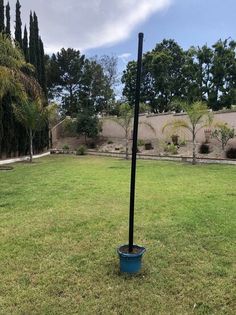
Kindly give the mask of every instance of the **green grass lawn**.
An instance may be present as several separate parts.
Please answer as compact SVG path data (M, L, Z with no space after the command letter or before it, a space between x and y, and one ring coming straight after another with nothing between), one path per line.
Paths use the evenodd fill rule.
M128 227L130 162L108 158L82 157L62 157L52 156L38 160L31 165L26 163L14 164L14 171L0 172L0 314L163 314L236 314L236 166L204 165L194 166L186 164L150 161L139 161L137 169L137 195L135 219L135 242L146 247L147 251L143 259L144 265L141 273L134 277L120 275L116 246L127 243Z

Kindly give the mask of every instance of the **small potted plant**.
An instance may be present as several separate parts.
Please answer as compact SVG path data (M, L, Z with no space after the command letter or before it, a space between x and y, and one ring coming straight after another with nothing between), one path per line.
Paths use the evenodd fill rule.
M212 133L211 129L204 129L205 139L205 143L209 143L212 135Z

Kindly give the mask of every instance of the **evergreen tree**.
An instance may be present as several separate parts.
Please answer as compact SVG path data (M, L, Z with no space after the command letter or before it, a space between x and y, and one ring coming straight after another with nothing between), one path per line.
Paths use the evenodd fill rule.
M19 45L22 49L22 29L21 12L21 6L19 0L17 0L16 5L16 12L15 29L15 40Z
M25 26L24 30L23 45L23 50L25 58L26 61L29 62L29 54L28 39L28 34L26 26Z
M30 12L30 26L29 43L29 60L31 64L35 66L36 64L36 53L35 40L34 23L33 19L32 12Z
M11 32L10 17L10 8L9 1L6 6L6 34L10 36L11 36Z
M45 60L44 47L43 42L41 38L39 38L39 42L40 62L40 75L41 75L40 79L40 83L43 90L45 94L46 95L47 95L46 80Z
M4 1L2 0L0 0L0 33L4 31L5 27L4 18Z
M34 64L36 69L38 81L41 83L41 62L40 57L39 40L39 32L38 19L36 14L34 11L33 18L33 27L34 35L35 47L36 63Z

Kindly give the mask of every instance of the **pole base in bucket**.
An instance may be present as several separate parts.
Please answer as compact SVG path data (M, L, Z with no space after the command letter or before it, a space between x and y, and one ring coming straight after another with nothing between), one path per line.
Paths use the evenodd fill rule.
M141 263L142 257L144 253L146 250L145 248L137 245L133 245L133 252L129 253L129 246L127 245L121 245L117 250L120 260L120 271L126 273L136 273L140 271L141 269Z

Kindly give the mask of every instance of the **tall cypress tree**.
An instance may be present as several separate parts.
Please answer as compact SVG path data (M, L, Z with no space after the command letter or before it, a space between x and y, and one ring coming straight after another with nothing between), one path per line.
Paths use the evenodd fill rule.
M28 34L26 26L25 26L24 30L23 45L23 50L25 58L26 61L29 62L29 54L28 39Z
M30 12L30 26L29 43L29 60L32 65L36 66L37 62L36 61L36 53L35 40L34 23L33 19L32 12Z
M4 1L2 0L0 0L0 34L2 31L3 33L5 29L4 16Z
M34 11L33 18L33 23L34 33L35 47L36 61L35 68L36 66L38 80L41 84L41 62L40 58L39 37L39 32L38 19L36 14Z
M16 5L16 13L15 30L15 40L19 45L22 49L22 29L21 12L21 6L19 0L17 0Z
M40 56L40 65L41 71L40 69L41 77L41 81L40 83L45 94L46 95L47 95L46 80L46 75L45 64L45 60L44 47L43 42L41 38L39 38L39 42Z
M11 34L11 30L10 19L10 8L9 1L6 6L6 33L10 38Z

